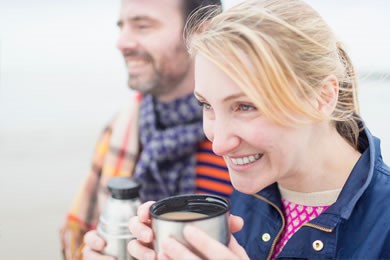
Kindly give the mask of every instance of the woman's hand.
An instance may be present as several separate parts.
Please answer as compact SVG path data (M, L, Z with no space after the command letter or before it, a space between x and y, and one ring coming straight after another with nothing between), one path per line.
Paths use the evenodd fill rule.
M130 241L128 245L128 251L131 255L137 259L156 259L157 255L153 248L152 243L154 239L154 234L151 227L151 219L149 211L151 205L154 204L154 201L150 201L141 205L138 209L137 216L131 218L129 222L129 226L130 232L137 238Z
M115 260L115 258L110 256L103 255L101 252L104 248L106 246L106 242L97 234L96 230L92 230L88 232L87 232L84 237L84 241L85 245L83 251L83 259L86 260Z
M168 238L162 242L162 246L163 252L159 253L158 259L249 259L245 251L238 243L232 235L228 247L215 240L209 236L203 231L191 225L184 227L184 237L196 250L202 254L200 257L173 238ZM243 225L243 220L239 217L231 215L229 218L229 225L232 233L239 231Z

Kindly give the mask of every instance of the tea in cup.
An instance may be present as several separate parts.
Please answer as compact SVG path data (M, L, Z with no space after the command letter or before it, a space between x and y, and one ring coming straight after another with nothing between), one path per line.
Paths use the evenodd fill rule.
M189 195L181 195L169 197L161 200L151 206L150 211L152 218L152 227L155 234L154 247L157 253L161 251L161 241L168 237L172 237L192 250L195 251L184 238L183 234L183 230L186 225L191 225L199 228L218 241L226 245L229 243L230 233L228 223L228 218L230 211L230 205L227 199L214 195L191 194Z

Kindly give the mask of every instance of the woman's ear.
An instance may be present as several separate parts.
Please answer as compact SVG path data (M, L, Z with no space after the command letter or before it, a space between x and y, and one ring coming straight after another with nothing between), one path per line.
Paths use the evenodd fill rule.
M331 115L335 109L337 104L339 92L339 84L338 80L336 76L331 74L326 77L322 82L320 88L318 102L318 108L323 114L327 115Z

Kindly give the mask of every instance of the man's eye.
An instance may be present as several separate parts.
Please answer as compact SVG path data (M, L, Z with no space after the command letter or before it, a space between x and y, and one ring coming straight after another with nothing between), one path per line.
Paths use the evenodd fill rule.
M138 30L147 30L151 28L151 25L149 24L138 24L137 27Z
M153 23L151 23L147 21L139 21L135 23L134 24L134 28L140 31L146 31L150 29L151 27L152 29Z

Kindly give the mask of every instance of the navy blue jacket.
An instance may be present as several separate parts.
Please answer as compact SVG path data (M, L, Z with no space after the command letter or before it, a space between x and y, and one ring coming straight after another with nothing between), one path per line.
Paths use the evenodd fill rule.
M332 205L318 217L303 225L289 240L277 258L284 259L390 259L390 168L383 162L380 150L380 140L372 136L368 130L360 132L359 141L359 150L363 153L352 171L336 202ZM254 195L249 195L234 191L231 198L232 208L230 213L243 217L244 221L244 228L239 232L235 234L236 239L245 249L251 259L269 259L282 232L285 225L285 220L283 216L281 198L276 182Z

